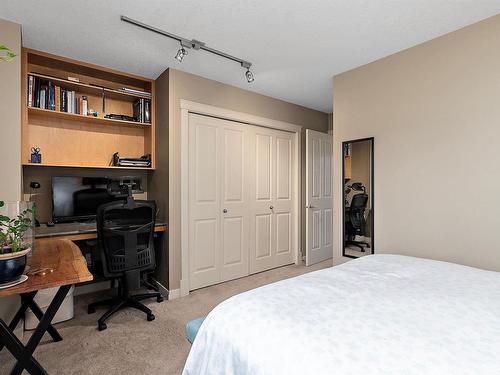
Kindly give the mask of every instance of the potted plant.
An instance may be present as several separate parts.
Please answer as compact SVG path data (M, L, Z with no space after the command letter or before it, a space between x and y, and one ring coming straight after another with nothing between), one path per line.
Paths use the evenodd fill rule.
M31 242L29 238L29 233L32 232L33 225L34 209L26 202L15 202L13 205L16 211L12 218L5 214L0 214L0 284L13 282L20 278L24 271L26 266L27 256L31 250ZM5 209L5 202L0 201L0 212L10 211Z

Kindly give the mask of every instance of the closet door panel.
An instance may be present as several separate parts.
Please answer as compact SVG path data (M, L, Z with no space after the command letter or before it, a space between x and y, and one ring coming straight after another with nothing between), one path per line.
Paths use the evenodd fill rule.
M276 184L273 193L273 231L275 236L274 253L274 268L292 263L293 259L292 242L292 225L294 214L294 206L293 197L294 191L293 180L294 176L293 167L293 134L281 131L274 131L276 150L274 163L275 167L275 178Z
M217 251L218 225L216 219L199 219L194 221L194 235L193 246L194 256L193 269L195 274L216 271L217 267Z
M247 158L248 141L247 130L244 125L222 120L217 120L220 122L222 139L221 160L222 188L221 215L221 266L221 282L248 275L249 271L248 259L249 243L249 207L248 178L247 174L248 166Z
M258 260L269 259L272 255L272 218L271 214L262 214L255 216L255 258Z
M256 201L262 201L269 202L271 201L272 179L272 170L273 156L272 154L273 150L272 145L273 139L272 135L256 133L255 138L255 164L256 168L255 179L257 188L256 191Z
M252 237L250 253L250 274L289 264L293 262L293 245L294 191L294 150L293 141L294 137L292 133L263 128L255 128L253 164L255 167L254 172L256 182L253 209L255 219L251 233Z
M220 214L219 210L220 202L219 192L220 188L220 181L219 177L220 169L218 160L220 156L220 131L218 125L209 118L190 114L189 137L189 244L190 268L190 290L214 284L220 280L219 254L220 242Z
M291 139L279 137L276 137L276 166L277 164L276 173L276 200L291 200L292 181L291 180L292 172L291 161L292 153L292 146Z
M291 217L291 213L279 213L275 215L276 219L277 234L276 253L278 255L287 254L291 254L291 245L292 241L291 234L292 236Z
M274 267L275 239L273 224L273 190L275 183L274 173L275 145L275 139L272 133L268 129L256 127L252 127L252 131L250 134L252 148L250 154L251 167L250 170L251 201L250 206L252 220L251 223L250 256L250 273L257 273Z

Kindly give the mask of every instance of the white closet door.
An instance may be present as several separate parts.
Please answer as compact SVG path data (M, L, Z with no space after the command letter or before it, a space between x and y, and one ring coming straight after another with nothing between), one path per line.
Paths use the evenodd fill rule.
M275 158L275 180L273 212L273 232L275 235L275 267L286 265L293 263L293 240L294 204L295 187L294 182L294 159L293 134L286 132L280 132L276 131L275 140L276 149Z
M251 228L250 251L250 273L254 273L269 269L274 267L274 245L273 226L273 194L275 167L273 162L275 151L275 138L270 131L264 128L256 128L252 138L253 144L251 156L252 162L251 172L255 183L252 187Z
M249 202L248 144L249 140L248 129L242 124L199 115L190 114L189 123L189 183L190 217L189 221L190 271L190 290L248 275L249 271L248 259L249 247Z
M189 266L191 290L244 276L253 273L293 263L295 245L294 241L295 199L295 156L294 134L190 113L189 118Z
M222 208L221 225L221 282L248 275L249 271L248 259L249 249L249 191L248 154L247 156L249 138L247 129L242 125L228 121L219 120L221 127L222 157L221 170L221 204Z
M220 206L220 164L221 144L220 140L221 128L211 118L189 114L189 243L190 273L190 289L194 289L220 282L220 219L221 215Z
M250 245L250 274L292 263L293 259L293 228L294 214L293 210L294 184L294 157L293 134L287 132L255 127L253 132L251 154L252 165L251 172L255 183L252 187Z

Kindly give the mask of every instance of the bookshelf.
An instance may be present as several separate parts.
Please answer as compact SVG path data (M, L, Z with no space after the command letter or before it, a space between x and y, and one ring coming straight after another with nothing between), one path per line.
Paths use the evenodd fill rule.
M151 170L155 168L155 89L153 80L82 62L30 49L22 49L22 167L63 167L129 169L140 169ZM150 168L112 166L111 159L116 151L122 156L137 157L151 153L152 164ZM49 98L51 104L40 108L33 95L34 84L37 80L39 89L42 85L46 90L48 84L59 99ZM138 116L134 109L142 99L142 103L150 100L149 121L145 117L136 122ZM40 148L43 163L35 164L29 162L32 147ZM63 106L63 92L73 92L78 99L74 103L73 108L68 108L69 104L65 101ZM104 118L111 113L129 116L127 120ZM30 75L32 84L31 107L28 103ZM91 110L99 113L95 116L89 114ZM87 107L85 112L84 98Z

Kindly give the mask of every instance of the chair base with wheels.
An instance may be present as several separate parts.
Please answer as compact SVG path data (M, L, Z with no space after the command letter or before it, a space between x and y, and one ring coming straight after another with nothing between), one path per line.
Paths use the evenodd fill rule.
M131 295L126 289L121 286L119 280L118 292L119 296L112 298L95 302L88 305L88 314L92 314L95 313L98 307L109 307L108 311L105 312L98 321L98 330L102 331L107 328L106 321L119 311L126 308L134 308L143 312L147 315L147 320L152 322L155 318L152 310L139 301L151 298L156 298L157 302L160 303L164 300L160 292L154 292ZM152 285L146 285L149 287Z
M346 246L353 246L359 248L361 252L365 252L366 251L364 247L365 246L370 249L370 245L368 243L359 241L351 240L347 240L346 242Z

